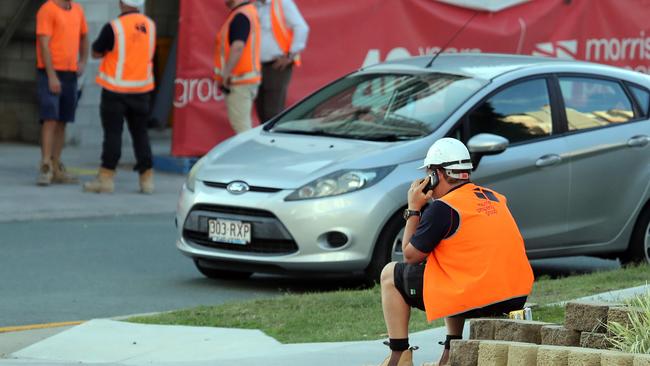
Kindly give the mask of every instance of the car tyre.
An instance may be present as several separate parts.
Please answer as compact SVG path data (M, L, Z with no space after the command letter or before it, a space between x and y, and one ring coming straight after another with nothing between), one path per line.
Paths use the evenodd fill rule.
M621 255L620 259L623 264L650 263L650 206L648 204L642 212L635 225L629 244L628 250Z
M195 265L201 274L211 279L236 280L246 279L252 276L253 272L247 272L227 270L218 269L210 267L203 265L200 261L195 259L194 261Z
M370 284L379 283L380 279L381 273L386 264L394 260L393 255L394 248L397 242L401 243L401 236L398 238L404 227L404 220L400 214L401 210L387 222L387 223L382 230L376 243L371 260L365 271L366 280Z

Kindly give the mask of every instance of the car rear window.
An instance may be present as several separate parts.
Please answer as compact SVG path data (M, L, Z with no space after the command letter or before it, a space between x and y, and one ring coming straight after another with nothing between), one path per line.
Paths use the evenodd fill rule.
M626 122L635 118L631 102L621 85L617 82L608 80L582 77L560 77L559 82L564 101L569 131L601 127Z

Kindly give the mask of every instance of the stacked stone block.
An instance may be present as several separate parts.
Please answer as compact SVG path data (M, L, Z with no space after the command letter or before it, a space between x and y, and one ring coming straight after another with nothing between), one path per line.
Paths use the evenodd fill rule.
M634 358L633 362L633 366L650 366L650 354L646 354L644 355L635 355Z
M502 341L512 341L530 343L541 344L541 328L544 326L551 325L550 323L534 321L503 319L499 319L494 322L495 331L494 329L494 339Z
M452 340L450 344L450 364L457 366L475 366L478 364L479 344L479 340Z
M538 346L534 344L518 343L514 343L509 345L508 354L508 359L507 366L532 365L536 365L537 363Z
M634 355L626 353L614 351L607 351L602 353L601 362L601 366L633 366Z
M572 348L568 356L568 365L585 366L601 366L602 350L587 348Z
M580 344L581 332L565 328L564 326L560 325L549 325L541 327L541 344L544 345L567 346L579 346Z
M566 347L545 345L539 347L537 354L537 366L567 366L570 349Z

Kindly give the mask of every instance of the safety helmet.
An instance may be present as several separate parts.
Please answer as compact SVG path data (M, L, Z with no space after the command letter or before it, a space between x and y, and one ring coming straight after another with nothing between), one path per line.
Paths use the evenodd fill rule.
M128 6L135 7L140 7L144 5L145 1L146 0L120 0L122 3Z
M424 164L419 169L425 168L431 165L440 167L446 170L471 170L473 167L469 151L461 141L453 138L443 138L438 140L430 147L424 160Z

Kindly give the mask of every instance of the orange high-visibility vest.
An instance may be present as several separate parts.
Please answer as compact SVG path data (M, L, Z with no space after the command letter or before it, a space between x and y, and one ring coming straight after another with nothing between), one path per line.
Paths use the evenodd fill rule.
M215 78L221 82L223 78L223 70L230 55L229 30L230 24L235 16L240 13L246 16L250 23L250 32L245 44L243 52L238 62L231 72L231 84L235 85L260 83L261 79L260 46L260 26L256 7L252 3L239 7L230 13L226 21L217 35L215 61Z
M525 251L524 243L515 221L507 207L505 197L493 191L469 183L439 198L458 212L460 217L458 230L447 239L442 240L428 256L425 268L423 294L426 313L429 321L443 317L459 314L467 311L514 298L528 295L532 288L534 276Z
M271 21L274 37L280 48L283 51L285 55L290 53L290 51L293 39L293 30L288 27L285 18L282 4L282 0L271 0ZM299 55L293 59L295 66L300 66L302 62Z
M155 23L145 15L138 13L133 13L118 17L110 23L114 34L114 48L104 56L99 68L99 72L96 78L97 83L107 90L119 93L145 93L154 89L154 83L152 59L155 51L156 33Z

